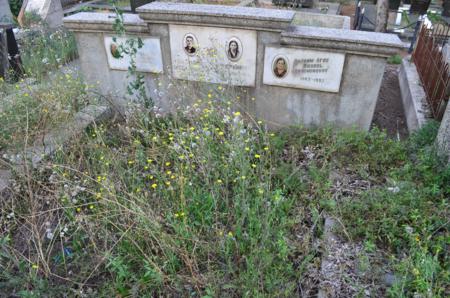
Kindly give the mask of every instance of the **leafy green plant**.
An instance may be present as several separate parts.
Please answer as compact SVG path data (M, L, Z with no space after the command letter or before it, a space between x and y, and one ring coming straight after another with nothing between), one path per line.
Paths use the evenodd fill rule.
M19 13L22 6L23 0L9 0L9 3L12 14L17 17Z
M401 64L402 62L402 57L400 55L396 54L397 55L394 55L388 58L387 61L390 64Z
M450 167L438 157L433 144L437 129L436 123L431 122L422 129L412 135L407 145L401 149L405 154L408 150L409 158L386 172L387 183L363 193L359 197L348 200L339 206L340 214L346 223L346 228L354 238L372 242L388 250L395 257L392 263L398 280L389 291L391 297L409 297L414 295L431 295L435 297L445 297L445 288L449 285L448 266L449 255L446 249L449 231L448 221L450 206L446 198L450 193Z

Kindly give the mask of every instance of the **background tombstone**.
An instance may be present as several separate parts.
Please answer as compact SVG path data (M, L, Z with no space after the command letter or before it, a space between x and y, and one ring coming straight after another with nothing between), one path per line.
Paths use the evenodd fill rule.
M41 17L43 21L47 23L50 28L56 28L62 26L63 12L61 2L60 0L28 0L25 8L25 12L32 12L36 13Z

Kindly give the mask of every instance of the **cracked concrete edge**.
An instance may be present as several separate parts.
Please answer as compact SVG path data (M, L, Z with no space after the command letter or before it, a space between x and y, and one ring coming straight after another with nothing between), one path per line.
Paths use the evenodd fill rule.
M328 248L331 244L331 242L336 240L337 236L335 235L334 230L336 226L336 221L332 218L326 215L325 216L324 229L323 236L323 240L324 246L321 264L321 268L320 272L321 276L327 276L329 271L328 269L331 265L331 263L328 259ZM322 279L319 285L319 289L317 297L320 298L326 298L331 297L329 292L325 284Z
M410 133L422 127L427 121L431 119L431 109L426 99L426 95L421 83L420 78L414 63L410 61L411 57L404 57L402 62L398 76L403 106L407 122L407 126Z
M113 117L115 113L112 107L101 105L89 105L75 115L73 120L52 132L50 133L44 138L43 145L35 146L26 151L25 158L16 162L11 167L19 171L23 165L24 159L31 161L33 168L36 168L45 157L51 154L63 144L80 134L85 129L94 122L103 122ZM0 170L0 196L9 186L12 180L12 170Z

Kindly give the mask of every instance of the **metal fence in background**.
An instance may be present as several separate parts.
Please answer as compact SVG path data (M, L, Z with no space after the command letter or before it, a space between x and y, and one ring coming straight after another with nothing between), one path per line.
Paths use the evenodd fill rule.
M450 94L450 76L448 63L442 52L442 46L448 38L447 33L439 29L429 29L424 26L422 26L418 35L415 49L412 55L412 59L415 64L433 114L433 117L438 120L441 120ZM443 40L444 32L446 37L444 42Z

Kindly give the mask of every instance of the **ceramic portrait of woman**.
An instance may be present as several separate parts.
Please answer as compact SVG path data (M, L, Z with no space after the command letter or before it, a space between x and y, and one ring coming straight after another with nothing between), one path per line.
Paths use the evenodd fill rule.
M287 73L288 69L287 60L285 57L278 57L274 59L273 68L273 72L276 77L281 78L285 77Z
M240 40L238 38L234 37L227 42L226 52L228 59L234 62L238 61L240 58L242 54L242 44Z

